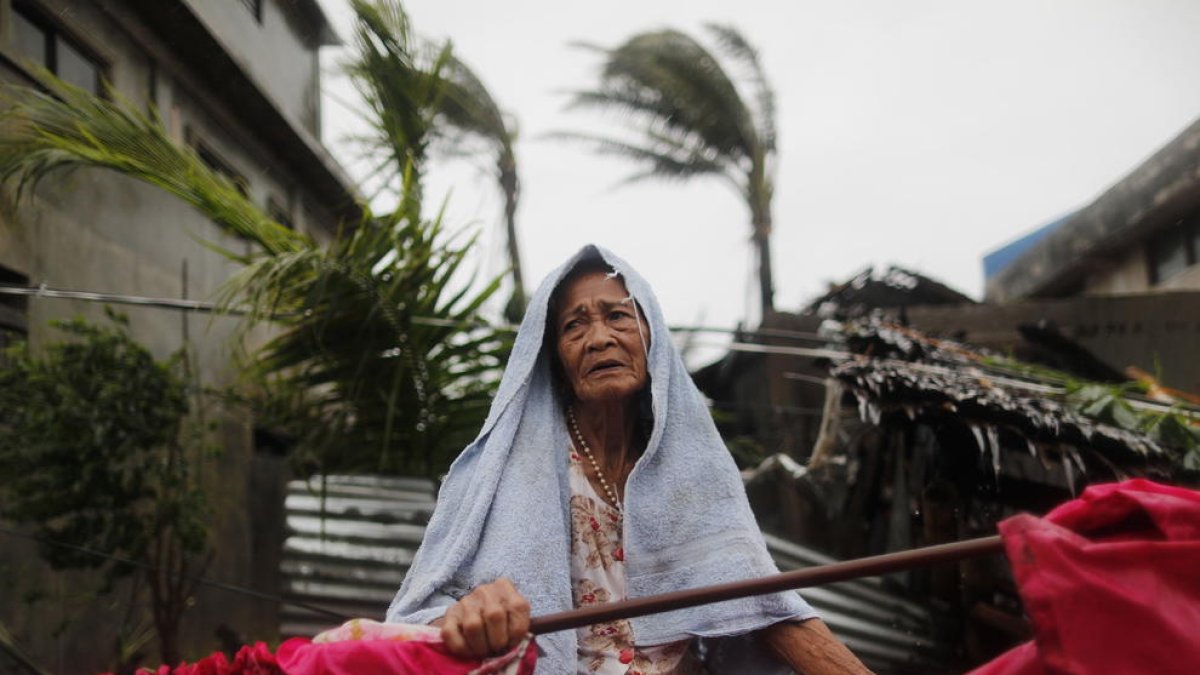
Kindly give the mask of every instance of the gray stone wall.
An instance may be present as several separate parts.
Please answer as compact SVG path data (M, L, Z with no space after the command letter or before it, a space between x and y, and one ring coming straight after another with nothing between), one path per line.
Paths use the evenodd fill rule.
M908 317L913 327L931 334L957 335L972 344L1006 352L1022 341L1017 329L1020 324L1050 321L1064 334L1118 371L1132 365L1152 374L1159 374L1164 385L1200 394L1200 361L1197 357L1200 340L1200 291L1177 291L1134 295L1097 296L1048 300L1028 300L1011 304L909 308Z
M298 122L315 137L319 135L319 67L316 47L319 38L297 13L294 1L263 0L261 21L257 20L246 4L238 0L184 0L210 27L230 53L287 116Z
M209 299L237 267L196 241L209 240L243 253L248 243L226 234L192 208L159 190L108 171L80 170L51 177L23 201L16 213L0 213L0 264L50 287L136 295L178 298ZM324 237L336 227L333 211L311 195L300 174L260 141L253 124L196 83L189 64L174 60L170 43L116 3L105 0L43 0L34 4L53 16L60 28L103 58L114 87L130 101L147 102L152 93L175 140L199 137L248 180L250 198L262 207L273 198L292 206L297 228ZM108 666L125 589L106 597L90 597L99 579L87 573L56 574L45 568L29 543L5 538L0 549L0 576L9 580L0 590L0 620L49 671L63 673L96 673ZM251 417L239 410L212 410L218 425L213 439L222 451L202 468L213 516L214 559L204 574L211 579L277 593L284 463L255 453ZM133 336L161 359L191 341L201 383L216 388L238 383L234 319L151 308L117 307L130 316ZM248 639L273 639L280 624L277 604L203 587L182 628L184 653L195 657L219 648L215 630L223 625ZM315 85L315 47L291 36L274 2L267 2L263 29L269 39L247 39L227 21L214 19L214 30L230 31L226 43L252 43L275 50L278 69L290 58L286 72L265 71L263 77L272 81L270 95L300 120ZM98 303L32 298L28 302L29 338L34 345L56 339L47 321L79 315L99 322L104 314ZM9 0L0 1L0 82L31 83L13 53ZM190 3L219 17L223 11L247 11L235 0ZM147 646L147 664L157 658L154 644ZM251 343L262 340L262 331L250 336Z

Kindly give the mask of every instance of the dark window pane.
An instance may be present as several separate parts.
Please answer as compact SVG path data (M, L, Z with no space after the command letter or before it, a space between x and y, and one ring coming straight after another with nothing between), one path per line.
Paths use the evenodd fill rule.
M243 196L248 196L248 180L207 146L202 143L195 143L195 149L202 162L215 172L229 179Z
M99 67L64 39L58 38L56 42L56 74L64 81L97 94L100 94L99 79Z
M1152 283L1160 283L1186 269L1189 264L1185 238L1183 229L1179 228L1165 233L1150 243L1150 253Z
M281 202L273 197L268 200L268 213L272 219L291 230L295 230L295 226L288 210Z
M1190 227L1191 249L1191 257L1190 261L1193 265L1200 263L1200 215L1192 218Z
M6 365L5 348L16 342L23 341L27 334L27 296L0 294L0 369ZM0 265L0 284L16 286L28 286L28 278Z
M15 50L20 57L47 67L46 59L48 35L46 31L28 19L18 11L13 11L13 33Z

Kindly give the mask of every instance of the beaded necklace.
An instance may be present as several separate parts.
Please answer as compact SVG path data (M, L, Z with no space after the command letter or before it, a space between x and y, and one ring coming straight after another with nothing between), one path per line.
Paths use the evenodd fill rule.
M623 513L622 504L618 498L615 490L609 483L579 429L572 407L568 406L567 410L569 423L573 432L585 455L591 464L605 494L612 505L619 513Z

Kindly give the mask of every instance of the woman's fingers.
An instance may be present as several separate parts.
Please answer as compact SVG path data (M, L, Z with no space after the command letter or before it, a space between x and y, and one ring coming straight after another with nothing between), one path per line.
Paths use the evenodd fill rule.
M512 646L529 633L531 614L531 608L527 600L518 592L513 584L507 578L502 578L496 583L503 584L506 590L505 605L507 610L508 628L508 646Z
M442 626L443 640L451 654L479 658L499 653L511 647L527 634L530 623L530 606L508 579L501 579L495 582L478 587L446 611Z
M466 645L466 650L469 655L475 658L482 658L488 655L490 651L487 641L483 616L483 608L481 603L476 599L465 608L464 615L460 622L460 629Z

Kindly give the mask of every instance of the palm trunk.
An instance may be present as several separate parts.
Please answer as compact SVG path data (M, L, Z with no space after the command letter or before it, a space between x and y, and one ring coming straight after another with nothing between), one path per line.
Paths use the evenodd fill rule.
M519 182L515 166L515 160L509 151L501 158L499 181L505 197L505 219L508 257L514 286L513 295L505 310L506 318L513 323L518 323L524 314L526 303L521 262L517 237L515 217L519 196Z
M766 319L769 314L774 312L773 296L774 292L770 242L772 220L770 208L771 194L771 186L765 175L765 169L760 165L756 165L750 176L749 200L752 214L753 241L758 255L758 269L762 320Z
M769 220L764 230L760 229L760 225L755 226L754 242L758 253L759 263L759 278L762 319L766 320L767 315L774 312L773 297L774 293L769 230L770 226Z

